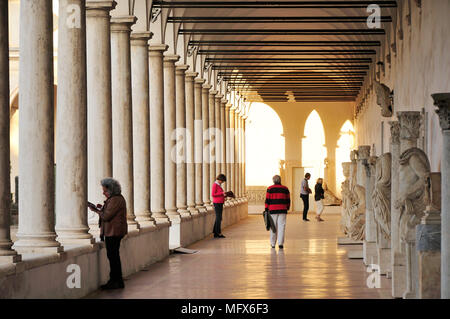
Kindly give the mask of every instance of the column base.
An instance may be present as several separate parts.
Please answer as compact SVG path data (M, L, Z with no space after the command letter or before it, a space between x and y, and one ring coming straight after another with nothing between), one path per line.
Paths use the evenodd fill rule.
M156 224L154 219L152 218L153 219L137 220L137 221L140 226L140 229L144 227L151 227L156 225L154 224Z
M17 246L13 248L19 253L22 254L30 253L43 254L59 254L64 253L64 249L62 246L54 247L49 247L29 246Z
M1 256L0 257L0 264L11 263L17 263L22 261L22 256L16 253L15 255Z
M196 206L196 208L199 212L199 214L205 214L207 212L207 208L205 206L201 205L202 206L198 205L200 206Z
M377 250L376 242L371 242L364 240L363 243L363 261L365 265L375 264L378 261Z
M68 237L62 238L57 237L58 242L60 242L63 246L66 245L91 245L95 244L96 241L94 237L90 236L92 237L86 238L72 238Z
M133 223L130 224L130 223L127 224L128 228L128 231L132 231L141 229L140 228L140 226L137 222L133 222Z
M394 252L392 263L392 296L395 298L402 298L403 294L406 289L406 271L405 258L401 253Z
M377 247L377 262L380 268L379 267L381 276L382 275L386 275L391 269L391 249L389 248L383 248Z

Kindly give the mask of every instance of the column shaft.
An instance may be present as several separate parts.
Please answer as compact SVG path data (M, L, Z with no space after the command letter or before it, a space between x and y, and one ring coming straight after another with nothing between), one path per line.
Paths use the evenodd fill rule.
M175 55L166 55L164 58L164 120L165 168L165 205L166 213L171 220L180 216L177 211L176 200L176 183L177 179L176 174L176 153L174 151L176 146L175 139L176 116L175 66L175 62L179 60L179 56Z
M212 202L211 187L213 182L215 181L216 176L216 167L217 145L217 135L215 119L215 104L216 96L218 92L212 89L209 93L209 123L208 127L209 137L209 154L210 158L209 165L209 174L210 176L208 186L209 193L211 204Z
M157 44L149 44L149 64L150 72L149 76L150 96L150 156L151 160L150 169L151 183L150 187L151 195L151 213L157 224L167 223L168 219L165 208L165 199L164 142L164 83L163 60L163 52L167 49L167 45Z
M15 250L11 249L12 243L10 235L10 208L11 204L10 181L10 118L9 95L9 60L8 15L8 1L1 1L0 4L0 111L2 115L0 117L0 264L6 262L17 262L21 259Z
M141 226L153 226L155 222L150 212L150 138L149 115L149 64L148 41L151 37L151 32L133 32L131 35L131 69L132 93L133 151L133 166L134 198L134 211L136 219Z
M136 17L132 16L124 16L111 18L111 56L112 78L112 121L113 143L113 176L120 182L122 189L122 194L126 200L127 208L127 221L129 230L138 229L139 225L135 219L134 210L133 157L132 101L131 78L131 58L130 39L131 27L136 21Z
M185 76L186 71L189 67L186 65L176 66L176 130L177 128L176 143L177 160L176 169L176 207L181 216L191 216L187 208L187 175L186 158L187 152L186 134L186 109Z
M195 152L194 156L195 164L195 201L197 209L201 210L201 212L205 212L205 208L203 200L203 119L202 115L203 111L202 104L203 104L202 93L202 86L205 81L206 80L197 78L195 81L195 98L194 127Z
M209 122L209 118L210 116L209 111L210 107L209 98L209 92L212 85L204 84L202 88L202 109L203 131L203 180L202 189L203 193L202 196L205 206L209 209L211 208L210 189L211 182L210 181L210 145Z
M215 130L215 171L214 178L223 172L221 170L222 143L223 145L221 130L221 100L223 96L224 95L218 94L217 94L215 98L215 126L214 124Z
M222 143L221 144L220 165L220 172L226 175L227 174L226 169L226 120L225 115L226 117L226 112L225 110L227 101L223 99L221 100L220 109L220 123L221 139Z
M20 1L20 59L19 82L20 90L19 94L20 106L19 135L19 174L20 178L19 191L21 195L19 199L20 212L19 217L19 227L14 248L19 252L59 252L63 249L56 240L54 206L55 183L54 164L54 105L53 72L53 24L52 1Z
M195 167L194 154L195 150L194 131L194 124L195 102L194 95L195 97L194 78L199 74L196 72L186 72L185 87L186 101L186 164L187 186L186 184L187 192L187 208L191 214L198 214L198 210L195 209Z
M226 185L225 183L226 188L228 191L232 190L232 181L231 158L231 144L232 144L230 136L231 127L230 120L231 116L230 112L231 104L226 103L225 108L225 161L225 168L226 168L225 172L227 180ZM229 204L231 200L227 199L226 203Z
M110 10L114 9L116 1L103 1L102 3L87 0L86 5L86 29L87 33L86 37L87 59L87 86L89 89L87 93L88 117L88 200L94 203L101 203L105 200L100 183L103 178L109 177L113 176L112 167L112 130L111 71ZM98 235L98 216L95 212L88 211L88 220L91 233Z
M240 129L239 112L237 109L234 115L235 115L235 132L234 139L235 137L234 152L234 156L235 162L234 166L235 176L234 183L235 187L236 198L240 198L241 194L240 193L240 184L239 163L239 141Z
M56 231L58 235L58 241L64 243L94 243L95 241L89 231L87 216L87 85L86 62L86 13L84 0L71 1L67 0L60 0L59 6L58 51L59 55L58 62L58 73L59 77L57 95L56 146ZM72 13L70 9L74 4L80 6L79 17L73 21L79 21L79 25L67 23Z
M229 140L229 158L230 180L229 187L235 194L237 197L236 182L235 159L235 140L236 142L235 135L236 131L235 128L235 109L233 108L231 109L230 110L230 119Z

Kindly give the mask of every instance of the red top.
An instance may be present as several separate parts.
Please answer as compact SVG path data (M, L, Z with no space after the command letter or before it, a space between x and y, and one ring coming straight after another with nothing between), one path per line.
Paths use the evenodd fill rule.
M213 203L224 203L225 199L224 191L223 190L221 186L216 182L214 182L212 187L212 191Z

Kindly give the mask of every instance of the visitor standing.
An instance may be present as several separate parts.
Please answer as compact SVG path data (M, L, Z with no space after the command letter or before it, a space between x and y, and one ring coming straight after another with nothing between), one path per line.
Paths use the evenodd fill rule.
M315 187L315 192L314 197L316 205L316 220L320 222L325 220L321 219L321 215L324 209L323 201L324 197L324 190L322 186L323 182L323 178L318 178Z
M213 229L214 238L225 238L221 231L221 225L223 209L224 202L226 197L232 197L234 196L232 192L224 192L222 187L222 183L226 182L226 176L223 174L219 174L216 179L212 186L212 193L214 209L215 209L216 218Z
M301 190L300 195L304 205L303 214L303 221L309 221L308 217L307 219L307 215L309 208L309 196L312 192L310 188L309 189L308 180L310 179L311 175L310 173L306 173L304 178L301 184Z

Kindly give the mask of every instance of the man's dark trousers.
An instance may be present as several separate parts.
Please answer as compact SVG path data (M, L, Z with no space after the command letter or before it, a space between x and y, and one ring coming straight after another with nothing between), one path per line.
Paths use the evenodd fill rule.
M302 194L300 195L303 201L304 206L303 213L303 220L305 220L307 219L307 215L309 208L309 193L308 195L304 194Z
M122 237L113 236L111 237L105 237L105 244L107 252L107 256L110 264L110 281L118 282L122 281L122 271L121 266L120 255L119 250Z
M223 207L224 203L214 203L216 218L213 230L214 235L220 235L221 233L221 226Z

